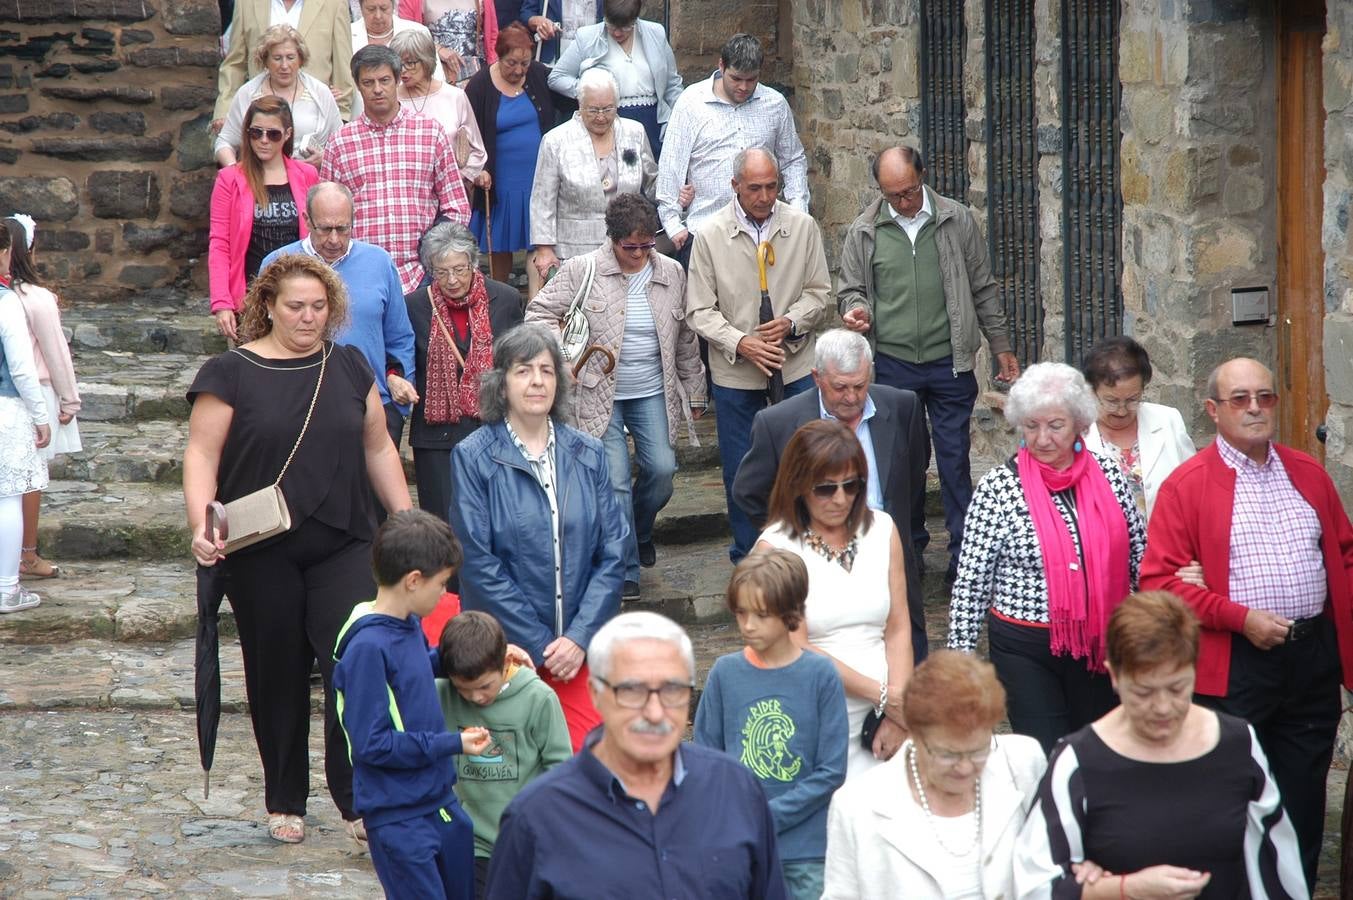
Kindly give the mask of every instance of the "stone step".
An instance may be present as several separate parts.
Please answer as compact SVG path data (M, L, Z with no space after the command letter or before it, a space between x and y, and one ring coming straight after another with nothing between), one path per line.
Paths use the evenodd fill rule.
M208 354L226 350L226 343L208 312L209 302L206 297L189 297L179 292L161 291L144 294L125 303L102 305L78 305L63 312L63 324L70 333L71 346L77 351L85 349L133 352L140 354L167 353Z
M74 362L82 403L79 419L83 421L106 422L140 421L162 419L184 422L190 409L184 394L207 356L199 354L169 353L134 353L130 351L96 350L76 350Z
M12 645L53 645L89 639L118 643L173 641L194 636L196 624L196 566L190 562L178 560L110 560L63 561L61 578L24 582L43 598L40 607L22 613L0 616L0 648ZM670 546L659 545L659 565L641 572L642 600L626 607L655 610L686 624L730 619L722 601L731 567L727 560L725 540L716 539ZM222 609L222 632L233 635L233 618L228 603ZM0 659L0 671L9 671Z

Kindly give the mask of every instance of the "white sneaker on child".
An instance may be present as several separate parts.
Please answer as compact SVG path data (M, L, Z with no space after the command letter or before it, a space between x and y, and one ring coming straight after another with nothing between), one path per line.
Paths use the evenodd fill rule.
M14 590L8 593L0 594L0 614L5 614L18 612L36 607L42 602L39 595L21 586L16 586Z

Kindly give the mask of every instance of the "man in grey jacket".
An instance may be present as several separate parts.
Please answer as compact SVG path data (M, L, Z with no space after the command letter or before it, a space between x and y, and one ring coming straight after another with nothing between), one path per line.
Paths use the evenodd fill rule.
M951 581L956 571L965 513L972 494L969 423L977 395L974 361L984 334L1001 369L995 378L1009 383L1019 375L1019 365L1011 346L984 239L968 207L925 188L923 159L916 149L900 146L884 150L873 162L873 174L881 193L848 228L841 255L838 307L846 327L869 336L876 347L875 366L877 382L915 392L926 408L942 490L946 527L950 537L947 579ZM914 486L910 528L918 556L929 542L924 510L924 479Z

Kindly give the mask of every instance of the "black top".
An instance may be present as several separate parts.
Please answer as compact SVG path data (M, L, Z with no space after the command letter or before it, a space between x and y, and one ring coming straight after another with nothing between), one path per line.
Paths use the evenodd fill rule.
M1249 803L1261 793L1264 777L1252 761L1250 731L1243 720L1219 713L1220 735L1216 747L1197 759L1172 763L1152 763L1126 758L1109 748L1090 726L1065 738L1077 753L1079 782L1087 805L1084 828L1085 856L1112 873L1133 872L1153 865L1168 864L1211 873L1211 879L1200 898L1249 898L1244 846Z
M426 393L426 375L428 344L432 327L429 287L421 287L405 297L415 340L415 386L420 398L414 407L410 421L410 446L419 449L448 451L480 425L480 420L464 416L459 423L429 425L424 418L424 397ZM490 329L493 335L500 335L524 320L523 296L514 287L486 278L485 285L489 300ZM469 355L470 340L460 340L452 324L447 322L463 356Z
M284 183L279 185L267 185L269 202L266 207L255 205L254 216L250 240L246 254L245 271L246 281L251 282L257 276L263 259L276 249L299 240L299 212L290 184Z
M487 157L485 169L496 183L496 163L497 111L502 94L492 83L489 66L484 66L466 82L465 91L479 126ZM541 136L555 126L554 97L548 87L549 68L533 59L527 71L524 89L536 109ZM475 187L472 208L482 210L484 206L483 190Z
M229 502L274 483L300 433L320 371L320 353L298 359L268 359L238 347L209 359L200 369L186 396L191 404L200 393L210 393L232 407L233 415L217 475L217 500ZM367 398L375 379L361 352L352 347L326 343L329 354L324 379L310 424L281 485L295 528L308 517L367 541L374 536L374 511L366 466L363 435ZM250 552L273 541L265 541L239 552Z

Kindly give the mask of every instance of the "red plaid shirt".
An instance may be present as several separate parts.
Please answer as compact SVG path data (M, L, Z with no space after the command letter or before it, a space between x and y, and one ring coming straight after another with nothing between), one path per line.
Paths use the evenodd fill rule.
M1322 528L1316 512L1294 487L1279 456L1269 444L1267 459L1261 466L1217 435L1217 447L1221 460L1236 472L1230 540L1229 600L1254 609L1266 610L1293 619L1311 618L1323 612L1328 590L1321 540Z
M420 239L440 214L465 226L469 221L470 207L453 152L451 140L436 120L416 115L403 104L394 118L382 127L364 114L346 125L328 142L320 171L320 180L340 182L353 193L355 209L354 238L383 247L394 259L405 294L414 291L425 275L418 253Z

